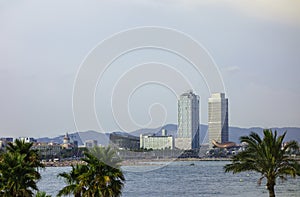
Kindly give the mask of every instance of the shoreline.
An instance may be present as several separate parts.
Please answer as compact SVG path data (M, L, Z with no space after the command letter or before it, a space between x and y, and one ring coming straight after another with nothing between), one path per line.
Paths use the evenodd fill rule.
M160 158L158 159L132 159L124 160L119 164L122 166L130 166L151 165L155 165L157 164L152 164L150 163L161 162L165 162L184 161L230 161L233 159L229 158ZM84 162L80 160L72 160L68 161L58 161L44 162L42 163L46 166L44 167L68 167L72 165L80 164L84 164Z

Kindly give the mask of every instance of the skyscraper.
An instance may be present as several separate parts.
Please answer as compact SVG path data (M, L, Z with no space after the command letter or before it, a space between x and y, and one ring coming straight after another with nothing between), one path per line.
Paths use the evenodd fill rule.
M186 150L191 149L195 149L199 148L199 96L194 94L191 90L187 92L182 94L179 99L178 102L178 130L177 137L175 140L175 145L177 148Z
M212 94L208 101L208 125L209 143L209 147L212 148L212 140L214 140L221 143L227 142L229 137L228 130L228 99L226 98L224 93L216 93Z

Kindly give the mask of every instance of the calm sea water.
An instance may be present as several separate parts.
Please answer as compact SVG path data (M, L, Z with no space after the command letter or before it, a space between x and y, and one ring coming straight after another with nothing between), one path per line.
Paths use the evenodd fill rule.
M220 196L224 197L241 196L257 197L264 196L268 197L268 193L265 187L265 182L263 182L261 186L256 185L260 174L254 173L242 173L238 174L224 173L223 166L229 162L221 161L198 161L194 162L188 161L179 161L170 163L164 162L157 162L147 163L147 165L131 166L126 166L122 167L125 175L126 181L122 196L127 197L155 197L159 196L163 197L186 196L201 196L205 197ZM67 172L72 168L68 167L50 167L42 171L42 179L38 184L40 190L45 191L55 197L58 191L58 190L65 186L64 180L56 175L61 172ZM289 178L288 181L282 182L279 180L275 188L277 196L292 197L300 196L300 178Z

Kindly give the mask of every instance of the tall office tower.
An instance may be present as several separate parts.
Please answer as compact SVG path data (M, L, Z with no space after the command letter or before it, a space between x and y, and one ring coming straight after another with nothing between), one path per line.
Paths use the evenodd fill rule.
M212 140L214 140L221 143L227 142L229 137L228 130L228 99L226 98L224 93L216 93L212 94L208 101L208 125L209 143L209 147L211 148L213 147L212 142Z
M177 137L175 140L175 146L180 149L186 150L191 149L195 149L199 148L199 134L200 130L199 125L199 96L194 94L191 90L187 92L182 94L179 99L178 102L178 130Z

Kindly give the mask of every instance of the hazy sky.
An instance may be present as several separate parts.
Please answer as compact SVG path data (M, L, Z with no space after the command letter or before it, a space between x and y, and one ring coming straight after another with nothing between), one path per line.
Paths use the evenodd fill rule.
M192 37L200 43L209 53L218 67L223 78L226 94L229 99L229 118L231 126L251 127L256 126L269 127L300 126L300 1L294 0L230 1L232 0L209 1L189 0L122 0L118 1L112 0L107 1L49 0L44 1L36 0L21 1L11 0L1 0L0 5L0 88L1 92L0 103L0 136L54 136L76 130L72 109L72 96L74 81L81 64L90 51L101 41L114 34L131 28L143 26L157 26L175 29ZM99 84L95 92L95 109L104 130L111 131L120 129L115 120L108 101L113 100L106 92L112 88L113 80L117 80L133 66L149 62L161 62L178 68L186 63L176 56L161 50L144 49L130 53L116 61L102 78L107 81L102 88ZM132 118L137 125L129 128L136 129L145 126L151 119L147 111L153 103L158 103L164 107L153 108L151 112L153 116L165 123L177 123L177 105L176 96L168 89L156 84L154 85L145 85L135 91L128 105ZM201 96L201 123L207 124L207 100L210 93L203 78L195 76L192 70L186 69L179 71L188 77L196 87L195 92ZM85 129L94 129L87 125ZM165 77L172 78L171 74Z

